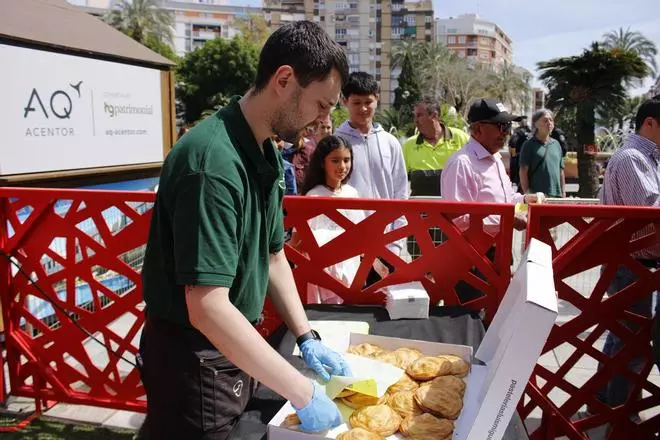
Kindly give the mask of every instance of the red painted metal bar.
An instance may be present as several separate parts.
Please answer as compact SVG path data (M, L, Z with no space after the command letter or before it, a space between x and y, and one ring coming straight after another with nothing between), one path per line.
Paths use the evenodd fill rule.
M639 207L530 205L527 241L533 237L548 243L553 248L553 267L560 308L575 308L574 316L567 321L556 324L544 348L544 354L556 349L569 347L572 352L554 372L538 364L527 389L528 403L518 405L522 418L528 418L536 408L543 413L541 426L531 435L531 439L543 439L566 435L570 438L585 438L588 430L610 424L609 439L624 438L649 438L660 431L659 417L648 418L640 423L631 422L631 416L660 405L660 388L648 380L648 374L655 367L652 362L650 339L652 322L650 317L634 314L626 310L634 303L650 295L660 287L660 271L653 272L634 259L635 252L651 247L660 246L660 209ZM600 402L595 396L615 377L621 375L625 377L634 385L630 397L623 405L612 408ZM627 287L611 294L606 293L619 266L626 266L638 279ZM571 277L588 270L596 271L597 280L591 292L578 292L571 284ZM623 341L623 348L613 356L603 353L598 341L607 331L611 331ZM586 372L578 368L578 362L601 363L601 368L576 385L569 376L577 371ZM563 225L570 225L576 232L566 243L555 243L550 231ZM637 374L628 368L629 361L640 356L643 363L641 371ZM636 325L633 331L620 323L623 319ZM567 398L549 398L560 390ZM582 412L588 406L592 414ZM538 378L544 382L539 386Z

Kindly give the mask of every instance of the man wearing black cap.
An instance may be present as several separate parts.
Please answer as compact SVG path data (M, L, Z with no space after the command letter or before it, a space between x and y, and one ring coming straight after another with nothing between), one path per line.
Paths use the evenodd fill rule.
M467 144L449 159L441 177L443 199L450 200L473 202L517 204L518 203L533 203L537 201L537 196L533 194L522 195L514 191L499 152L503 147L511 130L512 122L521 120L521 116L511 115L500 101L491 99L480 99L471 104L468 114L468 122L470 126L471 137ZM499 231L499 216L484 218L485 229L494 232ZM513 223L515 228L521 230L526 227L526 217L517 215Z

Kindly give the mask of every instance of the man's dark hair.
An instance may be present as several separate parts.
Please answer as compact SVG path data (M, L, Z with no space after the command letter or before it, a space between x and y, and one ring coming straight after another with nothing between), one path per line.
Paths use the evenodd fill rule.
M427 114L431 115L430 114L434 112L437 112L439 118L441 116L442 110L441 105L438 100L430 96L423 96L415 105L422 105L426 106Z
M293 68L297 80L303 88L315 81L323 80L328 77L333 68L337 69L341 77L342 84L346 84L348 77L348 64L345 52L339 44L332 40L325 30L317 24L310 21L300 21L284 25L271 34L261 50L255 82L255 92L262 91L280 66L288 65Z
M352 72L349 76L347 81L342 88L342 94L346 99L351 95L379 95L379 86L373 75L366 72Z
M641 128L645 120L649 117L653 118L660 123L660 95L659 95L647 100L641 104L636 114L635 121L635 130L638 132Z

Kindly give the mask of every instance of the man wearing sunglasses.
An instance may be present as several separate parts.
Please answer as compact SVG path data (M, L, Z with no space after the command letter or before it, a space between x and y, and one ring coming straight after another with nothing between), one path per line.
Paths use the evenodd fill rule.
M479 99L470 106L468 117L471 137L467 144L447 161L441 177L441 187L443 199L457 201L512 204L537 202L537 195L533 194L522 195L514 191L499 152L503 147L511 131L512 122L520 121L523 117L511 115L500 101L491 99ZM495 232L499 231L499 216L491 216L483 220L486 231ZM526 229L526 217L516 215L513 226L520 230ZM469 220L465 218L456 223L462 228L461 221L465 224Z

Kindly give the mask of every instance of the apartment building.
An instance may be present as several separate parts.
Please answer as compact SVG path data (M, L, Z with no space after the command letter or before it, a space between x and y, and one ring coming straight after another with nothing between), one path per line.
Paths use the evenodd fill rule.
M236 23L236 19L246 18L253 14L261 15L264 11L260 8L250 7L230 6L219 0L184 0L174 1L162 0L163 8L172 12L174 16L173 46L177 55L182 55L201 46L207 41L218 37L231 38L241 32Z
M647 94L648 97L651 98L655 96L660 95L660 76L659 76L653 85L652 85Z
M381 105L386 108L394 102L394 91L398 85L397 80L400 73L399 69L392 70L389 55L394 44L403 39L413 39L420 42L433 41L433 8L431 0L286 0L278 1L266 0L264 6L265 17L274 29L285 23L303 18L317 21L346 51L351 71L366 71L374 75L381 85Z
M477 62L489 65L496 69L503 63L512 63L513 53L512 40L497 24L480 18L477 14L465 14L445 19L437 19L435 23L436 33L436 41L445 45L459 56Z
M533 103L532 112L536 112L538 110L545 108L545 102L546 94L543 88L534 88L532 89L533 95Z
M312 10L314 9L313 0L264 0L264 4L263 13L267 22L271 28L275 29L285 24L301 20L313 20Z
M234 6L227 5L225 0L178 0L174 1L162 0L162 7L172 12L174 21L172 45L177 55L181 56L192 50L217 37L231 38L241 31L236 25L235 18L245 18L253 14L263 15L263 8ZM88 13L101 17L111 8L113 0L68 0L71 4Z
M162 0L162 8L172 11L174 19L173 44L176 54L182 55L202 45L207 41L217 37L230 38L240 32L236 25L235 18L246 18L253 14L262 14L271 28L275 29L284 24L304 19L316 21L346 50L351 71L367 71L375 76L381 86L381 105L386 108L393 104L400 68L392 69L390 61L391 50L400 40L409 39L420 42L434 42L433 9L432 0L264 0L263 8L231 6L224 0ZM113 0L68 0L87 12L102 15L110 6Z

